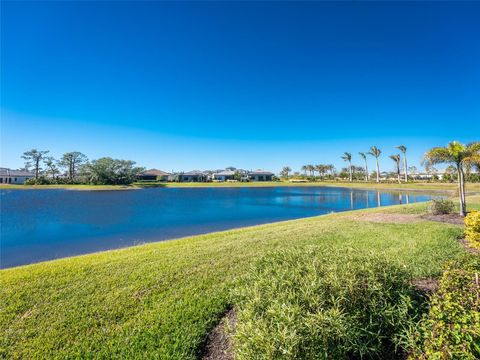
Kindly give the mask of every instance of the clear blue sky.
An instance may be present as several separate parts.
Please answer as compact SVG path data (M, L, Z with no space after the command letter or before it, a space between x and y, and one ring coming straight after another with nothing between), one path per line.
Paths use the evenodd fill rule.
M382 168L391 171L393 162L386 156L396 152L394 145L404 144L408 147L411 161L417 163L425 150L455 139L464 142L480 139L480 2L407 2L331 2L245 2L123 2L103 1L51 2L1 1L1 166L22 167L21 153L30 148L49 149L56 157L67 151L80 150L91 158L106 156L136 160L139 165L167 170L190 170L234 166L248 169L265 168L276 172L285 164L297 170L302 164L334 163L338 168L345 165L340 157L344 151L353 152L357 164L362 165L356 154L374 144L383 150Z

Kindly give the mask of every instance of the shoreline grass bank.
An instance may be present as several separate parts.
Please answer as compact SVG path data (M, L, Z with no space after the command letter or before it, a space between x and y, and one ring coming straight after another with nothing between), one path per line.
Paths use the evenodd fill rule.
M208 334L232 303L231 293L258 259L278 250L317 246L380 256L390 263L403 268L412 279L440 276L443 262L462 255L465 251L456 239L463 233L460 226L424 220L406 223L364 221L360 215L369 213L408 214L424 214L428 204L419 203L333 214L310 218L256 226L80 256L0 270L0 358L32 358L105 357L138 358L147 357L197 359ZM480 198L469 198L471 204L479 208Z
M323 186L332 187L341 187L363 189L372 189L398 191L424 191L449 193L454 194L457 190L458 185L455 183L433 183L419 182L399 183L351 182L331 182L323 181L300 183L281 181L274 182L228 182L214 183L210 182L204 183L191 182L179 183L151 182L147 182L141 183L137 182L130 185L25 185L0 184L0 189L9 190L32 190L55 189L94 191L125 190L135 190L149 188L202 188L206 187L219 188L269 187L319 187ZM466 191L471 195L480 193L480 183L466 183Z

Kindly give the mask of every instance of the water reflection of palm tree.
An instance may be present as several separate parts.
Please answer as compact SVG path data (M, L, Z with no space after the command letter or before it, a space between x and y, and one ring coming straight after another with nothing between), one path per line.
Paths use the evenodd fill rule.
M381 205L381 198L380 193L381 192L377 191L377 206L380 207Z
M350 205L352 210L354 207L354 202L353 191L350 191L350 202L351 204Z

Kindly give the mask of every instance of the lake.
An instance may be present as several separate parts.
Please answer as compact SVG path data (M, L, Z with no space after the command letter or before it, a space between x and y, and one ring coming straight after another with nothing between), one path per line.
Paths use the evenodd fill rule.
M157 241L265 223L313 216L335 212L404 203L427 201L432 196L416 193L380 192L373 190L325 187L250 187L246 188L158 188L135 190L113 191L35 190L0 190L1 241L0 248L0 269L52 259Z

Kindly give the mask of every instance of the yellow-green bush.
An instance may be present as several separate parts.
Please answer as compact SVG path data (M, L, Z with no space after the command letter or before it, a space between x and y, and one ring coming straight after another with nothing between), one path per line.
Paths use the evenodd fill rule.
M480 248L480 211L471 211L465 218L465 230L466 238L472 246L477 247L475 248Z

